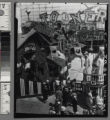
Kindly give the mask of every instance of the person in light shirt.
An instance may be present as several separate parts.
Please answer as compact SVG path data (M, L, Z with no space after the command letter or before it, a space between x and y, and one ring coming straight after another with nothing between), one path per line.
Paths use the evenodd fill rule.
M81 82L83 80L83 76L84 62L85 61L83 55L82 55L80 47L75 48L77 49L73 48L71 50L71 60L70 67L68 71L69 74L68 77L71 81L72 80L76 79L76 82Z
M104 67L104 50L102 49L100 49L99 54L100 55L97 62L97 66L99 67L99 75L103 75Z
M103 109L104 108L104 104L103 99L101 96L97 95L96 100L96 104L98 108Z
M104 52L103 48L99 48L99 53L98 53L93 61L93 73L100 75L103 75L104 67ZM96 69L96 70L95 71L95 69Z
M84 67L85 65L84 72L86 74L91 74L91 69L92 71L90 63L89 54L86 50L84 54L85 58L85 60Z

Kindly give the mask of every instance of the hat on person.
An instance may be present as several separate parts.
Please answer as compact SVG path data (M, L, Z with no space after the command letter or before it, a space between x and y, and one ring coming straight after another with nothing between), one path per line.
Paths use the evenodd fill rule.
M85 50L84 55L89 55L88 51L86 51Z

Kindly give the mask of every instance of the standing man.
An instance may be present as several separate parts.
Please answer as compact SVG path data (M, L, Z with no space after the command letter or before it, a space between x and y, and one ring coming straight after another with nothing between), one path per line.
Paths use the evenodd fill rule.
M46 101L48 98L48 87L46 83L47 82L42 82L42 93L44 102L46 102Z
M72 93L71 97L72 95L72 101L73 111L75 115L77 111L77 95L74 93Z
M80 82L83 81L83 76L84 62L84 58L82 54L81 49L80 47L75 47L71 49L70 52L71 56L70 57L71 61L69 70L68 71L69 74L67 78L69 78L72 82L75 78L76 80L76 82Z

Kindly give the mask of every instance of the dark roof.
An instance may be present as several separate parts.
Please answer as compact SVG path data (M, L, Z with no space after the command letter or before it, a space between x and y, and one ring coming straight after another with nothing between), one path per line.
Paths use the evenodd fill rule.
M35 31L37 30L32 29L31 31L24 35L21 35L21 36L18 41L19 41L18 44L18 49L22 48L22 46L23 46L28 42L34 42L38 44L39 46L44 47L42 46L46 47L44 46L49 46L51 42L49 38L50 37L45 37L47 36L41 33Z

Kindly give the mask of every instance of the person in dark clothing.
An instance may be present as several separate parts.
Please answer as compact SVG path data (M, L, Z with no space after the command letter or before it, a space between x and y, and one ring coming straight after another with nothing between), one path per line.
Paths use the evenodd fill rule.
M58 88L57 89L55 94L57 101L58 99L61 103L62 101L62 94L61 87L60 87Z
M56 114L55 109L55 105L51 103L49 103L49 114L53 115Z
M20 97L21 96L20 85L20 80L22 72L23 67L22 69L22 63L19 61L17 64L17 76L15 82L16 87L14 88L16 89L15 92L16 97Z
M46 83L47 82L42 82L42 92L44 103L48 98L48 87Z
M67 106L67 104L69 100L69 89L66 87L64 87L63 90L63 105L66 106Z
M54 88L55 86L55 91L57 91L60 87L61 89L61 83L59 79L57 77L55 81L55 85Z
M73 93L72 96L72 104L74 113L76 114L77 110L77 97L75 93Z
M36 65L35 61L36 63L35 59L34 55L33 55L30 61L31 65L31 76L33 79L33 86L34 94L36 94L37 96L38 91L37 87L37 83L36 70Z
M50 83L50 81L48 80L46 80L46 84L48 89L48 95L51 95Z
M30 64L29 60L28 60L24 58L25 60L25 62L23 66L24 66L22 72L22 78L24 79L25 91L25 95L29 95L29 84L30 74L29 76L30 70Z
M54 77L50 77L50 94L52 94L56 91L53 90L55 89L54 85L55 81Z
M62 104L60 100L56 99L55 104L55 109L56 115L60 115L61 113L61 108Z

